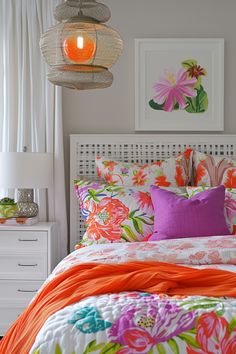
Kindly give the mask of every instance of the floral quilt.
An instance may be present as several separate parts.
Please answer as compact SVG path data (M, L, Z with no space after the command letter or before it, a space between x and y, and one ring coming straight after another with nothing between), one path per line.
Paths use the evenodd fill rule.
M176 296L170 297L164 294L157 295L139 292L125 292L90 297L66 307L49 317L38 334L29 354L157 354L195 354L199 353L214 354L236 354L236 298L220 298L197 296ZM181 264L202 268L207 267L225 269L236 272L236 236L218 236L189 239L179 239L155 242L114 244L100 244L82 248L70 254L57 266L47 282L65 270L77 264L91 262L111 264L137 260L147 261L155 260Z

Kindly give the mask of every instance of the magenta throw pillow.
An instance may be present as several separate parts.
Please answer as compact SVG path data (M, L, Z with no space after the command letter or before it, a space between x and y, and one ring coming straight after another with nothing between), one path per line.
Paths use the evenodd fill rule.
M154 234L150 237L149 241L168 239L204 236L231 235L226 223L224 213L225 187L222 185L213 189L206 190L193 196L192 198L188 199L177 195L171 192L155 186L151 186L150 191L154 209Z

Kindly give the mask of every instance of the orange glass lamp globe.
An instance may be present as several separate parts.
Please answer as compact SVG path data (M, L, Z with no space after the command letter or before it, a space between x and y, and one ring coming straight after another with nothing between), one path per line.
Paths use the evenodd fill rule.
M78 63L84 64L86 63L93 58L96 48L96 44L95 42L92 38L87 36L83 34L76 36L71 36L66 38L63 44L63 48L65 56L71 61Z

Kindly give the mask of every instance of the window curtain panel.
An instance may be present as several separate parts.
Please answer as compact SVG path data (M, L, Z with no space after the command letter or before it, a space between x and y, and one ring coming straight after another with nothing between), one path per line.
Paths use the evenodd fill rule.
M59 255L63 258L67 253L67 227L64 166L63 137L62 108L62 95L61 88L52 85L47 79L47 67L41 56L39 42L41 34L54 24L53 12L55 7L62 0L9 0L0 2L0 124L0 151L23 151L25 146L28 152L49 152L54 153L54 189L47 192L43 190L35 190L35 200L39 205L39 217L41 221L58 221L60 226L59 245Z

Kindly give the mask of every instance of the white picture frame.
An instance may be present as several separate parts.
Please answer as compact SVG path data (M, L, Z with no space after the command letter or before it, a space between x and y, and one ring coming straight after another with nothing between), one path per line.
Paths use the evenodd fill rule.
M224 131L224 38L160 38L147 38L145 39L135 39L135 130L140 131Z

